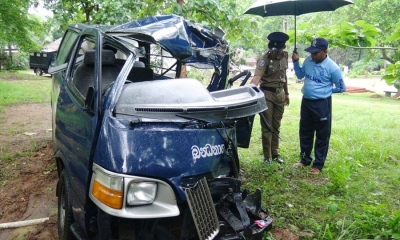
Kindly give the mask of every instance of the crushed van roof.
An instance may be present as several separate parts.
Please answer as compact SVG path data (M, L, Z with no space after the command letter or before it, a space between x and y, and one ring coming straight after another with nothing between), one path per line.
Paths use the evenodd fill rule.
M131 38L140 41L150 42L161 46L170 53L173 57L186 63L197 63L201 62L210 64L214 66L220 65L222 60L228 53L229 44L224 38L224 32L219 29L213 30L205 26L184 19L183 17L175 15L166 15L164 16L155 16L133 21L107 29L105 33L116 38Z

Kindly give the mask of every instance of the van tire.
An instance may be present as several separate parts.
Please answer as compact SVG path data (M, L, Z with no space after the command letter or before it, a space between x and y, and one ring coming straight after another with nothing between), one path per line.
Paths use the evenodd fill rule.
M43 75L43 71L39 68L36 68L35 70L35 74L38 76L42 76Z
M71 187L69 181L66 176L64 169L60 175L58 186L58 235L60 240L70 240L74 239L72 232L70 227L74 221L73 218L71 198Z

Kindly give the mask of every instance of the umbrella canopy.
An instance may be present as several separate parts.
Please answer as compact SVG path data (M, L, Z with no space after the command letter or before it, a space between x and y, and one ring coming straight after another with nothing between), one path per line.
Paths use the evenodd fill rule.
M295 16L295 49L296 47L296 16L303 14L315 12L329 11L333 11L341 7L349 4L353 4L353 0L258 0L251 5L243 14L249 14L258 15L264 17L270 16L293 15Z

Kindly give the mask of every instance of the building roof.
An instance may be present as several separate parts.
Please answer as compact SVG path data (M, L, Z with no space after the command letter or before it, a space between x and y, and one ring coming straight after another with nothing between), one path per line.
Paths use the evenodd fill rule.
M46 52L57 51L61 42L62 38L60 38L44 46L43 51Z

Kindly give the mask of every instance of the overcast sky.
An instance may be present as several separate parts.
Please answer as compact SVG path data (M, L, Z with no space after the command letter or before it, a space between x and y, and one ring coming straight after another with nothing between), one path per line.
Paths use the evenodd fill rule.
M53 16L52 12L47 10L44 8L43 1L39 0L39 3L37 7L36 8L34 7L29 8L28 12L32 14L37 14L43 17L44 18L50 16L50 17Z

